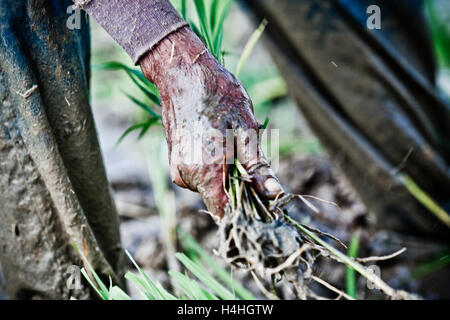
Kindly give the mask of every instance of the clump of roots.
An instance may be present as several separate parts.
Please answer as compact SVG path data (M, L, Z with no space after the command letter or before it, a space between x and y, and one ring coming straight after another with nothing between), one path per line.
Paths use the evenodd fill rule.
M313 274L313 267L317 259L321 256L335 260L348 265L347 261L338 254L333 256L333 250L327 250L320 238L332 239L344 246L338 239L307 226L295 223L287 214L285 207L292 200L297 197L306 202L307 206L312 206L303 197L290 194L281 196L270 202L262 201L250 185L250 177L243 167L237 161L234 170L228 178L226 189L230 200L224 217L219 224L220 245L218 252L228 263L250 271L263 292L270 298L277 298L274 294L265 289L257 278L286 279L295 290L296 296L301 299L314 298L322 298L313 292L310 286L311 282L317 282L336 293L341 297L352 299L352 298ZM396 291L386 285L383 281L372 274L368 275L368 279L379 285L379 289L391 298L404 298L406 293ZM360 273L364 274L363 268Z
M219 228L220 240L219 254L229 263L248 270L263 278L274 276L278 278L284 275L288 281L292 283L297 290L300 297L306 296L304 288L298 285L311 278L313 265L317 255L314 251L316 245L305 238L290 224L283 217L266 221L242 208L230 209L221 223Z

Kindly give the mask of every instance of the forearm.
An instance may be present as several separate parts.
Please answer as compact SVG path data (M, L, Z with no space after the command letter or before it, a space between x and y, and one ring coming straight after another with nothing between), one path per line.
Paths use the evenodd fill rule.
M171 4L169 0L74 0L76 6L83 9L87 12L110 34L113 39L121 45L130 56L135 64L139 63L140 58L148 52L158 43L168 35L184 26L188 25L181 17Z

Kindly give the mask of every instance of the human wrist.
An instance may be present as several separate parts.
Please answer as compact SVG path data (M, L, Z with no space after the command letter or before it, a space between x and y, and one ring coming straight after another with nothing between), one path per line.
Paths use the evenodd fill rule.
M198 36L187 27L183 27L165 37L151 50L140 60L140 65L143 72L147 79L148 79L158 86L165 81L167 73L169 73L171 69L188 66L197 62L204 56L212 57L201 40L198 37Z

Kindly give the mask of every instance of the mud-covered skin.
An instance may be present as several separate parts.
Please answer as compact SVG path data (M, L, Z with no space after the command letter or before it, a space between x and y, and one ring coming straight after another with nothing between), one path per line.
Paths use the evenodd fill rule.
M156 84L160 92L163 108L163 119L168 145L172 180L178 185L200 193L209 211L216 216L223 217L228 199L223 187L223 178L227 168L224 162L226 134L226 129L233 129L239 158L248 171L252 173L254 186L261 194L269 198L275 197L282 189L258 146L255 152L244 150L248 141L246 132L251 129L258 133L259 125L253 114L253 106L242 84L215 59L205 47L203 43L189 28L185 27L171 34L159 43L140 63L142 69L147 78ZM199 145L193 146L187 133L194 136L214 130L219 134L211 138L203 138ZM184 163L193 154L202 155L204 159L208 159L207 163ZM220 152L214 151L211 146L223 148ZM233 156L228 152L227 157ZM184 134L179 130L186 130Z

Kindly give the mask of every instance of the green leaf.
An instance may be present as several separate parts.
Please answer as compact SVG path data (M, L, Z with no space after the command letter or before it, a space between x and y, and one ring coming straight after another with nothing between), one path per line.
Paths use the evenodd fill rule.
M83 269L82 267L81 272L90 285L103 300L108 300L108 295L103 292L103 291L98 289L97 285L94 284L89 276L86 271L84 267Z
M118 144L122 142L122 140L132 132L139 129L144 127L146 124L146 122L142 122L144 123L139 123L128 128L121 136L118 140L117 143Z
M164 295L148 276L144 273L144 271L140 268L131 255L126 249L125 251L126 253L136 268L144 279L146 284L149 291L153 293L153 295L156 299L163 300L164 300Z
M443 223L450 228L450 215L432 198L414 182L412 178L405 174L401 174L400 178L403 183L407 189L414 197Z
M239 283L233 280L230 273L225 270L188 234L180 229L179 230L180 234L183 248L187 251L191 251L197 256L198 256L203 263L209 266L220 279L222 281L227 285L234 290L239 297L246 300L252 300L256 299L250 291L249 291Z
M186 0L181 0L181 14L184 20L186 20L186 16L187 12L186 7Z
M450 10L450 6L448 2L444 4L444 1L426 0L425 5L426 12L429 18L429 24L434 46L435 51L438 62L442 67L450 68L450 31L447 15L448 10Z
M225 4L222 9L219 15L219 9L216 9L215 15L218 16L217 21L214 26L212 30L213 34L213 44L216 55L222 56L222 49L223 33L224 23L229 11L230 3L231 5L232 0L225 0Z
M196 11L198 15L201 29L201 33L206 41L207 48L212 52L213 52L213 46L211 40L211 32L208 19L206 10L204 0L194 0Z
M147 86L144 86L137 81L132 73L128 72L127 73L131 79L146 96L154 103L158 106L161 106L161 102L158 90L157 91L156 87L151 87L154 85L150 82L148 82Z
M110 290L109 295L111 300L132 300L131 297L126 294L122 289L117 286L113 286Z
M248 89L248 93L252 100L255 109L261 110L264 106L262 105L270 105L274 99L278 99L287 96L287 86L283 78L277 74L278 75L267 77L268 78L259 77L257 81L249 80L243 82Z
M178 298L171 294L164 288L163 287L158 281L156 284L156 285L160 293L163 295L165 301L166 300L178 300Z
M346 291L348 295L356 299L357 297L356 277L356 273L354 269L350 267L346 266ZM359 235L355 234L352 238L348 251L348 256L352 258L356 258L358 254L359 246Z
M349 267L352 268L362 276L371 282L379 289L387 295L392 297L395 293L395 291L389 286L380 278L352 258L343 253L337 249L333 247L323 240L321 238L298 223L285 213L284 217L292 224L302 232L311 238L315 242L320 245L339 261Z
M114 62L107 62L93 66L93 69L98 70L123 70L129 72L133 74L137 77L144 83L149 83L150 81L146 79L142 72L139 71L131 68L122 63L113 61Z
M145 77L141 71L133 69L119 62L107 62L94 66L94 69L101 70L121 70L125 71L130 78L147 97L157 105L160 106L161 104L158 90L154 84Z
M162 119L162 117L155 112L145 103L132 96L131 95L124 92L125 95L132 101L142 109L154 117L158 119Z
M219 14L220 12L218 4L219 4L220 0L213 0L212 5L211 3L210 18L210 27L214 35L214 32L216 27L216 23L218 20Z
M138 137L140 140L152 125L158 123L159 120L155 118L152 118L148 120L148 121L136 124L130 127L123 133L119 139L118 138L117 144L120 144L124 139L126 137L131 133L137 130L141 129L141 131Z
M238 76L243 66L248 59L250 55L264 31L267 24L267 20L264 19L259 26L253 33L246 44L244 48L240 58L238 62L236 72L236 76Z
M139 133L138 140L141 139L153 124L159 124L159 120L155 118L152 118L148 121L147 121L145 126L143 127L142 128L141 132Z
M442 250L431 260L419 265L411 274L412 278L419 279L430 274L448 266L450 263L450 247L447 247Z
M214 43L213 41L214 49L214 53L219 62L223 63L223 57L221 49L223 40L223 32L219 33L217 37L214 38Z
M189 299L198 300L218 300L218 298L206 290L200 287L198 283L187 276L180 273L180 272L172 270L168 272L170 276L174 279L176 283L180 288L187 296Z
M265 130L267 127L269 123L270 120L267 116L263 125L262 130Z
M88 260L84 255L78 248L75 243L72 244L76 251L78 251L81 257L86 265L89 269L89 270L97 284L99 289L99 292L96 287L97 286L94 286L86 272L85 270L84 274L83 271L84 267L81 271L91 285L92 286L93 286L100 295L100 296L106 300L108 300L108 290L107 288L102 281L91 265Z
M205 285L222 299L229 300L235 300L235 296L224 287L216 280L201 266L195 263L191 260L183 253L176 253L177 259L191 272Z
M139 290L141 294L149 300L156 300L157 293L149 287L145 280L135 274L131 272L127 272L124 277L129 280L131 282L138 286L138 290Z
M203 36L202 33L197 26L193 21L189 21L190 28L194 31L194 32L205 44L206 46L206 40Z

